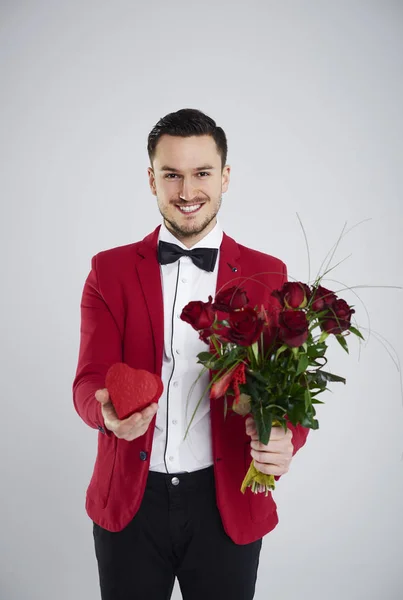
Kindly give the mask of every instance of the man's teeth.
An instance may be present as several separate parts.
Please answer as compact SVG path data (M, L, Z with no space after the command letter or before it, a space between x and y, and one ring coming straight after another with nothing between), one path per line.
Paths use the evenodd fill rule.
M201 205L194 205L190 207L185 206L183 207L179 207L181 211L186 212L193 212L199 208L200 208Z

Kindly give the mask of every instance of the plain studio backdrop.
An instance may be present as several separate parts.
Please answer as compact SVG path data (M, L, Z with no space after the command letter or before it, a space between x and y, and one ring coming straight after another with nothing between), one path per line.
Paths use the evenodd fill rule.
M71 388L78 357L81 293L95 252L140 240L162 221L148 183L147 134L160 117L184 107L198 108L214 118L227 134L232 171L229 189L224 196L219 220L225 231L241 243L284 259L291 279L308 281L308 259L298 213L309 238L312 278L347 221L347 228L366 220L343 239L333 263L348 257L329 276L328 287L403 285L402 263L403 83L403 3L396 1L310 1L188 2L82 1L58 2L3 0L0 6L1 116L1 395L2 399L1 468L1 600L95 600L100 597L91 521L84 511L85 493L94 465L98 433L84 424L74 410ZM368 328L367 309L373 334L361 348L356 338L350 337L350 357L334 342L329 353L331 371L346 376L348 385L334 384L317 410L320 429L312 432L273 492L281 522L264 538L255 598L289 600L396 600L403 597L402 555L403 551L403 412L399 372L375 332L386 338L403 361L403 291L374 287L341 293L356 309L356 323ZM181 598L177 581L172 599Z

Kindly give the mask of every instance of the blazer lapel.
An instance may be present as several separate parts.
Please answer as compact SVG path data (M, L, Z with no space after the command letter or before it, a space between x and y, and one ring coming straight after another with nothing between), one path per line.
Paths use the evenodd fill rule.
M162 365L164 334L163 301L160 266L157 256L157 246L160 224L154 231L143 239L139 246L137 251L141 258L138 261L136 265L140 283L143 291L151 323L154 345L155 373L161 376Z
M242 277L240 261L240 254L238 245L234 239L223 233L223 236L220 248L218 273L217 280L216 293L223 288L240 285Z

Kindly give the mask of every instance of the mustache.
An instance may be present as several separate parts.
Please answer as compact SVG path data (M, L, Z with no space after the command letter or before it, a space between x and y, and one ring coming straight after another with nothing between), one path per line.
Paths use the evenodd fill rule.
M203 198L204 199L198 198L193 198L195 199L184 201L182 200L184 199L179 199L173 200L173 203L183 206L190 204L196 204L200 203L201 204L207 201L209 199Z

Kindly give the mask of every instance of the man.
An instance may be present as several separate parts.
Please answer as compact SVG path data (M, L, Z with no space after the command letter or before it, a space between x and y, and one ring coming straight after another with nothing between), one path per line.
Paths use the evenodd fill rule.
M92 518L102 600L161 600L170 598L176 576L185 600L253 599L263 536L276 526L278 519L273 495L241 493L239 488L253 457L258 470L279 477L288 471L292 457L305 442L309 430L289 424L287 433L280 427L273 427L268 445L259 444L253 420L233 414L224 420L223 402L210 400L205 390L209 380L206 372L189 391L201 372L195 355L208 348L195 331L179 317L184 306L192 300L206 300L223 287L258 273L266 273L261 283L251 278L244 283L251 305L274 302L270 290L281 287L286 278L285 265L278 259L240 245L223 232L216 218L230 179L225 132L199 110L183 109L161 118L148 137L148 152L151 166L148 171L150 189L156 200L164 222L142 241L101 252L92 258L92 268L85 283L81 305L81 338L78 365L73 387L74 406L87 425L98 429L98 452L86 499L86 513ZM158 402L120 422L104 385L106 372L116 361L159 374L165 389ZM201 402L185 440L184 433L199 398Z

